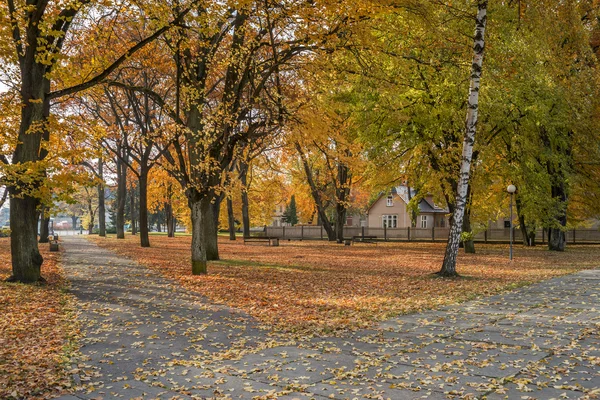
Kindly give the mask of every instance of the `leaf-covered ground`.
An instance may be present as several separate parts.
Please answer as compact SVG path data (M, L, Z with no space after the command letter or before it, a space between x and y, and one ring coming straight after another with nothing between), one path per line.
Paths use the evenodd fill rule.
M3 282L10 276L10 243L8 239L0 239L0 399L22 398L33 399L51 398L70 386L70 376L67 372L68 367L66 363L74 328L68 319L70 311L69 298L64 292L65 282L61 269L58 265L59 254L49 252L46 246L40 246L45 261L41 271L48 283L44 285L26 285Z
M330 331L368 327L374 322L399 314L414 312L458 302L585 269L599 266L600 246L570 246L566 253L548 252L543 245L532 249L516 248L514 262L508 261L508 245L478 245L476 255L460 254L458 270L462 277L457 279L441 279L431 274L438 270L442 262L445 245L441 243L394 243L360 244L349 247L323 242L282 242L280 247L251 244L244 245L242 240L231 242L220 238L221 261L210 263L208 276L192 276L190 264L190 237L169 238L158 236L151 237L152 247L145 249L139 247L137 237L128 236L125 240L91 237L98 244L160 271L166 276L179 280L183 286L207 296L214 301L245 310L266 324L272 324L287 330L312 331Z

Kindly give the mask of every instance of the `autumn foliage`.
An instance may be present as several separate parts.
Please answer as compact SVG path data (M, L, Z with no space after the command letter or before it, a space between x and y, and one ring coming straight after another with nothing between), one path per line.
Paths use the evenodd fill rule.
M560 254L547 252L542 248L517 249L515 262L508 262L508 249L506 245L481 245L477 255L462 256L458 261L463 278L445 280L434 276L444 255L444 243L399 243L359 244L349 247L323 242L285 242L279 247L224 241L220 241L222 261L209 263L209 275L200 277L192 275L188 268L190 237L172 239L156 236L150 249L139 249L134 238L128 236L126 241L89 237L98 244L160 271L167 277L177 280L186 288L208 297L214 301L244 310L266 324L283 330L314 334L349 329L368 327L374 323L394 315L419 311L467 300L476 296L485 295L596 266L600 251L600 246L572 246L568 252Z
M0 319L0 399L41 399L54 397L65 389L71 386L71 378L68 372L67 355L70 344L69 339L73 335L75 327L68 318L69 300L63 290L66 283L58 263L58 254L42 251L44 259L44 274L48 284L40 285L29 285L6 283L0 283L0 308L2 315ZM0 239L0 282L10 275L10 244L8 239Z

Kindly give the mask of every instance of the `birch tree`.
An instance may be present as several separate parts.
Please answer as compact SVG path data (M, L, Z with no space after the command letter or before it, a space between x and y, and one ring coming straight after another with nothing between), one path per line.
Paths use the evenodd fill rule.
M488 0L479 0L473 49L473 57L465 132L464 136L460 175L457 190L454 213L451 219L451 228L444 259L439 275L449 277L457 275L456 268L457 255L460 243L465 209L467 203L467 199L470 176L471 164L477 128L479 103L479 95L485 45L485 32L487 20Z

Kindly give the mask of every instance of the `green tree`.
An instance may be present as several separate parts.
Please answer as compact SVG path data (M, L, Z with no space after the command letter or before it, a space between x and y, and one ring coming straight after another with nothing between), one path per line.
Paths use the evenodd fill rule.
M298 218L296 204L295 195L292 195L290 201L290 202L287 206L282 218L283 222L288 223L293 226L297 224L299 220Z

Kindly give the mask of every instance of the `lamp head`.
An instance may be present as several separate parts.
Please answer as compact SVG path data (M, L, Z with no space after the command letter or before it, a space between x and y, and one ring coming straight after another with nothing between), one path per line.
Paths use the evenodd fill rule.
M517 189L515 185L512 184L507 187L507 189L508 193L513 194L515 193Z

